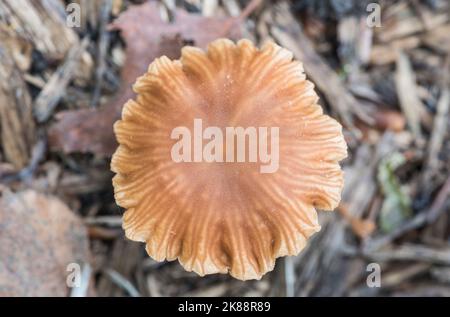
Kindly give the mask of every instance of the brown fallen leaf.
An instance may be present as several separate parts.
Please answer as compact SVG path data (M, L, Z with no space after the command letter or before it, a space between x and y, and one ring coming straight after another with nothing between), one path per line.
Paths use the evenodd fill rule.
M134 95L131 87L137 77L145 73L149 64L158 56L165 55L175 58L179 56L179 50L184 43L188 42L203 48L214 39L221 37L236 39L240 37L239 27L234 18L209 18L177 9L172 23L166 23L160 17L157 2L147 2L141 5L132 6L118 17L110 26L110 30L120 30L127 44L125 65L122 70L122 88L110 103L99 109L86 109L60 112L56 116L58 122L49 129L49 144L54 149L60 149L67 153L74 152L91 152L102 155L111 155L117 146L113 132L113 123L119 118L123 104Z
M360 120L356 120L355 125L362 133L362 139L370 143L377 142L379 136L379 132L383 132L389 130L395 132L401 132L405 130L406 125L406 121L405 116L401 112L377 106L371 113L375 123L371 126Z
M352 230L355 235L362 239L364 239L368 237L375 231L376 227L375 223L371 220L367 219L362 219L354 216L349 213L348 207L345 203L341 203L338 207L338 210L344 219L349 223Z
M87 231L81 220L62 202L57 198L40 194L32 190L14 193L4 187L0 192L0 297L7 296L66 296L70 293L66 283L68 274L67 265L71 263L77 263L81 265L89 262L89 251ZM87 295L93 295L92 290Z
M406 120L403 114L399 112L394 110L384 109L378 109L374 112L375 126L376 128L382 131L389 130L396 132L400 132L404 130L406 125Z

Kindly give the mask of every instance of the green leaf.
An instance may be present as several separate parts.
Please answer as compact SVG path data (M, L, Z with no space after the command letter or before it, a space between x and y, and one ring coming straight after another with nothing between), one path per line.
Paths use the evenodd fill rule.
M390 232L403 223L405 219L409 218L411 215L411 201L409 196L406 191L405 187L402 187L398 179L395 174L395 170L399 167L404 164L406 160L403 154L399 152L395 152L382 159L378 167L378 173L377 178L384 196L384 200L382 204L380 216L380 226L382 231L386 232Z

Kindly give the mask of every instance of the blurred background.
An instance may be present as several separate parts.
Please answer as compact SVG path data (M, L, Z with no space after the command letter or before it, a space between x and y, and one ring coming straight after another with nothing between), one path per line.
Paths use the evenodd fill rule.
M450 146L449 127L450 2L446 0L361 1L357 0L295 0L291 1L191 0L134 1L128 0L64 1L60 0L0 0L0 296L450 296ZM307 75L314 83L325 111L343 124L350 155L343 163L346 179L341 205L333 212L320 212L321 230L298 256L278 259L275 269L258 281L241 282L225 275L201 277L183 270L177 262L156 262L147 256L143 244L126 240L121 227L122 210L114 201L109 162L116 145L112 129L124 102L133 96L130 86L154 58L163 55L178 58L181 47L188 44L202 47L218 37L248 38L258 44L270 39L294 52L296 58L303 61Z

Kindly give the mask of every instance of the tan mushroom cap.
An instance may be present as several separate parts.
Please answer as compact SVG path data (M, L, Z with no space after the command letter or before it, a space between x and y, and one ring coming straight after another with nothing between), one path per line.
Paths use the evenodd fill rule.
M312 83L306 80L302 64L294 60L291 52L271 42L258 49L249 40L241 40L236 44L226 39L219 39L209 44L207 52L195 47L183 47L181 59L173 61L164 56L155 60L133 86L138 98L125 103L121 119L114 127L119 146L112 159L111 167L116 174L113 180L116 203L127 209L123 218L123 227L129 239L145 242L148 254L157 261L178 259L185 269L199 274L228 273L241 280L258 279L273 268L277 257L298 254L305 246L308 238L320 229L315 208L331 210L338 206L343 185L343 174L338 163L348 155L340 123L323 113ZM177 141L170 138L173 128L181 126L192 127L194 119L202 118L205 126L279 127L279 169L273 173L260 173L257 163L198 163L174 162L171 157L171 148Z

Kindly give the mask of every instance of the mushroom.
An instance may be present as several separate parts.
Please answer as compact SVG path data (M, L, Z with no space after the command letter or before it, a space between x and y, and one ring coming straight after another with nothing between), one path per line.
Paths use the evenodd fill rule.
M209 44L206 52L198 48L187 46L183 48L180 60L171 60L164 56L154 60L144 75L138 78L133 88L137 95L136 100L130 100L124 105L121 119L115 123L114 128L119 145L112 159L111 168L116 174L113 180L116 203L126 209L123 219L123 227L129 239L146 243L146 251L155 261L178 260L187 271L193 271L202 276L214 273L227 273L240 280L259 279L267 272L273 270L276 258L291 255L297 255L305 246L309 237L320 230L316 209L333 210L339 204L343 183L343 174L338 163L348 155L340 123L323 113L312 83L306 79L301 62L293 60L293 53L269 41L258 50L251 41L245 39L235 43L227 39L219 39ZM259 150L256 163L250 152L244 153L245 160L236 159L237 146L228 132L227 127L256 128L244 135L246 149L250 149L252 131L260 132L258 144L266 144L267 153L278 151L278 166L267 173L261 167L266 166ZM187 142L181 154L186 160L174 160L172 155L176 144L180 145L182 136L173 134L181 126L192 132L193 143ZM209 160L203 156L212 142L215 147ZM229 149L231 160L221 159ZM195 144L203 146L199 153L195 148ZM195 133L199 122L203 128ZM221 136L217 129L225 133Z

